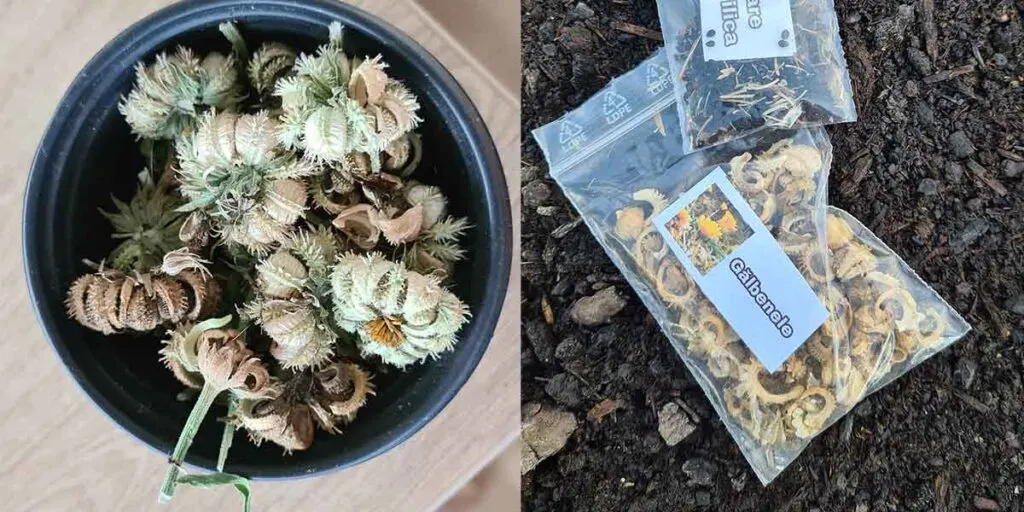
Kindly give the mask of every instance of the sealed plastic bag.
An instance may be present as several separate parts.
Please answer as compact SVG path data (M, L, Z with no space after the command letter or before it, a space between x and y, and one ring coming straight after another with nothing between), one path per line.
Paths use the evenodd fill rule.
M832 0L658 0L658 7L679 105L684 154L769 129L792 129L856 121L856 110Z
M876 274L881 268L861 261L865 247L873 254L883 247L856 226L829 218L824 196L832 148L823 129L768 132L689 155L682 154L674 95L663 86L665 57L661 51L632 72L616 80L579 109L534 133L548 159L552 175L652 314L691 371L762 482L770 482L821 432L851 409L872 387L894 378L893 356L901 330L879 326L875 303L883 316L891 318L890 308L899 307ZM763 341L784 332L786 327L800 328L806 310L781 307L786 322L726 318L733 298L751 301L749 283L765 289L773 286L769 275L746 276L741 294L708 288L708 276L723 275L730 280L728 259L748 248L761 249L753 240L766 233L771 244L759 252L779 251L798 274L783 290L771 289L764 304L783 305L791 290L809 289L826 313L812 334L792 337L798 348L791 354L766 351ZM938 349L963 335L962 320L924 285L891 265L905 266L889 253L877 259L918 298L914 307L932 307L947 321L939 339L931 340L937 328L922 318L915 332ZM743 325L768 325L764 337L736 334L736 319Z

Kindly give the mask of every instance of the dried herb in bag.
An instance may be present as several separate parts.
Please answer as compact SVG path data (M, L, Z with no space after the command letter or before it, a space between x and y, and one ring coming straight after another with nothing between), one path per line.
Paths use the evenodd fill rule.
M658 0L658 7L680 112L684 152L688 153L765 130L801 128L856 121L856 110L832 0L763 0L752 2L729 0Z
M763 133L688 155L681 150L674 96L657 81L667 63L661 51L632 72L617 79L576 111L534 133L548 157L551 173L673 344L763 483L771 482L817 436L907 364L894 366L894 348L902 331L907 346L936 348L950 344L968 330L954 311L918 280L910 280L900 262L859 229L837 221L824 202L832 148L823 129ZM751 247L780 252L797 273L784 290L766 290L773 283L766 274L759 290L783 304L782 296L807 287L826 313L811 335L797 338L798 348L779 363L768 363L762 336L740 336L735 316L727 321L728 301L722 302L721 290L707 288L708 278ZM610 124L603 117L609 98L623 98L631 114ZM908 315L902 330L893 323L902 307L933 310L911 326ZM912 305L900 300L908 294L894 290L897 279L920 300ZM803 309L788 311L793 327L807 314ZM776 247L751 245L760 232ZM755 281L746 279L743 292L751 290ZM945 320L940 336L935 318ZM890 278L881 278L883 261ZM704 191L710 179L716 186Z

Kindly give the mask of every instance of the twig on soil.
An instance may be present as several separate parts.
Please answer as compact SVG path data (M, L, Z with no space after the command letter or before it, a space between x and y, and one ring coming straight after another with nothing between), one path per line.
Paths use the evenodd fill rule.
M972 52L980 68L985 69L986 65L981 55L980 50L980 42L975 42L972 46Z
M1024 162L1024 157L1012 152L998 148L997 147L996 152L1004 158L1018 162Z
M922 0L921 5L921 15L922 31L924 34L926 52L934 64L938 57L938 49L937 40L938 34L936 25L934 19L934 0Z
M993 178L987 170L973 159L967 161L967 166L975 175L979 179L987 185L1000 196L1005 196L1008 194L1008 190L997 179Z
M970 64L939 72L923 79L923 82L927 84L934 84L950 80L954 78L974 72L976 68L976 64Z
M655 41L663 42L663 37L660 32L638 25L621 21L613 21L610 26L616 30Z
M974 397L962 392L958 390L954 391L954 395L963 401L967 405L974 409L983 414L988 414L990 411L989 407Z

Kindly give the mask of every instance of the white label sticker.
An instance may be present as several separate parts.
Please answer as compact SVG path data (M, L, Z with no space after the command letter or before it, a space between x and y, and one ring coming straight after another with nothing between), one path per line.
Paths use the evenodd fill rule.
M698 286L755 356L769 372L774 372L823 324L828 314L817 295L756 214L720 168L710 174L657 216L654 223L669 247Z
M790 0L701 0L702 40L705 60L722 61L785 57L793 57L796 49L795 35Z

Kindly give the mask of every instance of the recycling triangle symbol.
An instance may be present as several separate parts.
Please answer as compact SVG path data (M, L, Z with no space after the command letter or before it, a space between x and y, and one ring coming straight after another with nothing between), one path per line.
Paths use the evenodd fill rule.
M567 120L562 123L559 138L561 144L566 144L578 136L583 132L582 126L570 120Z
M669 72L666 68L657 64L650 64L647 71L647 82L648 86L658 85L667 79Z
M627 99L620 94L614 91L611 91L605 95L603 109L605 115L611 115L618 109L627 103Z

